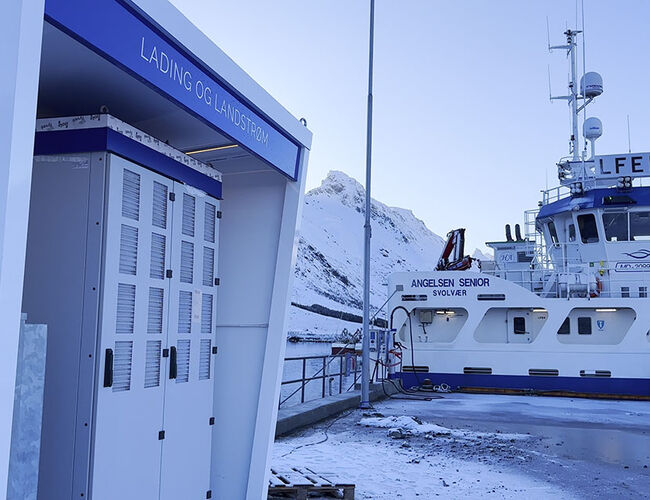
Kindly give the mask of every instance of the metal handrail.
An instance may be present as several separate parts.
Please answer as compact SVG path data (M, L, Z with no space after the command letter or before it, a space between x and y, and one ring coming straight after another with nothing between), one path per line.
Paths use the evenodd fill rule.
M338 394L343 393L343 378L354 374L354 382L351 387L355 387L360 371L359 354L343 353L341 354L292 357L285 358L285 361L302 361L302 374L301 378L281 382L281 386L300 383L300 387L283 399L280 399L278 407L279 407L300 391L301 397L301 403L305 403L305 387L309 382L322 379L321 398L326 398L326 380L339 377ZM306 377L307 360L322 359L322 366L314 375ZM327 368L337 357L339 360L339 371L335 373L328 372ZM348 366L350 359L354 359L353 369L349 371Z

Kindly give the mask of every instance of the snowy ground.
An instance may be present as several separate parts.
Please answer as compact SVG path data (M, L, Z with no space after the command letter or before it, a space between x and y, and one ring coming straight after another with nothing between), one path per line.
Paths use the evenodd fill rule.
M357 499L468 498L650 498L650 402L610 401L524 396L445 394L443 398L426 401L392 399L376 404L371 412L352 411L307 430L276 440L272 467L285 470L294 466L310 468L318 472L332 472L357 485Z

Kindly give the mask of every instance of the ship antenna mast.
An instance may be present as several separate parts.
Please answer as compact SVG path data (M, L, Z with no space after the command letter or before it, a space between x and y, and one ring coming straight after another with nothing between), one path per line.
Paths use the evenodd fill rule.
M566 44L551 46L549 42L548 51L561 50L565 50L570 63L570 80L568 86L569 93L564 96L551 96L550 100L567 100L571 110L571 119L572 131L570 139L570 152L574 161L579 161L579 150L578 121L580 112L591 100L586 101L581 107L578 107L578 100L583 98L578 89L576 61L577 51L577 35L583 31L567 29L564 33L566 37Z

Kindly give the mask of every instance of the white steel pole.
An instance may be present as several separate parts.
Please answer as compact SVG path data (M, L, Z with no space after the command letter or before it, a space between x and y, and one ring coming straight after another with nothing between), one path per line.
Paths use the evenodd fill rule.
M365 409L370 408L369 393L370 361L369 351L370 289L370 251L371 229L371 162L372 144L373 78L374 21L374 13L375 1L371 0L370 7L369 63L367 121L366 177L365 221L364 228L364 281L363 304L363 323L362 356L361 399L360 408Z

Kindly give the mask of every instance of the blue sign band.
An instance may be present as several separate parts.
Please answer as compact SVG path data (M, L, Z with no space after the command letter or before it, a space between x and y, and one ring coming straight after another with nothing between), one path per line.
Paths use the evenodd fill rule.
M165 176L192 186L202 190L218 199L222 199L222 183L140 143L108 128L94 128L88 129L41 132L35 133L35 142L34 155L53 155L81 153L109 151Z
M206 122L292 179L297 180L300 154L300 147L259 113L219 82L206 65L187 53L177 42L166 35L152 22L119 0L45 0L45 19L80 41L105 58L115 63Z

